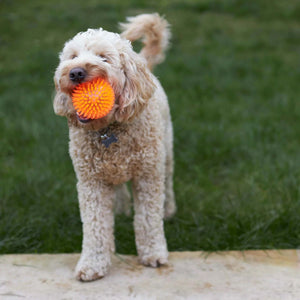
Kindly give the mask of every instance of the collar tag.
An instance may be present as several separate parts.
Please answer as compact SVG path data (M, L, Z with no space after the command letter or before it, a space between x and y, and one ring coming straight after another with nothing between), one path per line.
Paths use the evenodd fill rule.
M101 135L101 144L102 144L107 148L113 143L117 142L118 140L118 138L113 134L112 133L109 137L106 133L103 135Z

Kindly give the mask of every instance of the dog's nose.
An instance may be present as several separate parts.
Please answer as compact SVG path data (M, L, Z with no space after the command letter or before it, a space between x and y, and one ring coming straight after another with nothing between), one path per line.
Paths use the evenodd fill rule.
M69 76L70 80L74 82L82 82L86 76L86 72L85 69L77 67L78 68L74 68L70 71Z

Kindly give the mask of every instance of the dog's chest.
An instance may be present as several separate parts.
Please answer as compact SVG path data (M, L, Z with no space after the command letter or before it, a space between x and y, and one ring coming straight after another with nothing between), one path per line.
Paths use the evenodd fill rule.
M121 146L119 140L107 147L101 143L94 153L93 162L93 166L95 171L99 177L108 182L114 184L119 184L127 181L131 179L133 175L133 170L136 163L136 153L130 150L127 144Z
M111 143L105 144L102 137L100 135L94 134L85 135L76 133L70 135L70 154L77 175L86 177L97 176L99 180L103 180L111 184L119 184L130 180L139 169L140 167L140 162L144 152L143 148L135 139L131 139L129 135L119 134L118 132L114 134L114 139Z

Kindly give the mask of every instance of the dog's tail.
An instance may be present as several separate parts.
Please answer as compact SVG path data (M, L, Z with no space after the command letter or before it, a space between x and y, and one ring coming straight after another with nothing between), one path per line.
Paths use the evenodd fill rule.
M168 46L171 35L168 22L163 18L156 13L152 14L142 14L135 17L131 17L127 18L128 23L120 23L120 26L123 31L121 34L122 37L127 39L132 42L141 39L144 45L140 53L147 61L148 67L151 69L156 65L162 62L165 57L164 53Z

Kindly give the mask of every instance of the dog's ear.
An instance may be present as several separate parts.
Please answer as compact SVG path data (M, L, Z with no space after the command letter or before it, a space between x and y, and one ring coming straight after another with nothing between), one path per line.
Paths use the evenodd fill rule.
M116 120L120 122L130 121L137 115L142 112L142 111L154 92L155 86L150 72L146 65L146 61L136 53L130 49L130 51L120 53L120 57L122 66L125 77L125 81L123 89L120 93L118 103L119 107L116 112L115 115Z
M66 94L61 91L59 87L58 83L55 77L54 78L55 88L56 90L53 102L53 106L55 114L62 116L69 116L72 110L71 98Z

